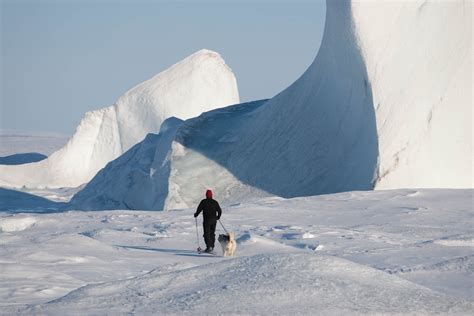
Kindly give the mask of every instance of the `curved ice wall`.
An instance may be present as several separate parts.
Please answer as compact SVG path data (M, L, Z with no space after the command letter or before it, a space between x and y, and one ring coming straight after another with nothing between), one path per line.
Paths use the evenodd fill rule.
M187 170L190 160L207 158L206 167L213 166L216 171L223 166L230 174L219 173L220 178L214 176L214 186L225 200L231 200L242 192L242 186L253 188L257 191L289 197L365 189L421 187L472 187L472 47L472 3L468 1L439 2L435 1L407 1L389 2L332 0L327 2L327 19L321 47L313 63L297 81L265 104L245 115L245 119L233 118L217 113L210 119L211 114L189 122L177 133L178 153L172 162L170 186L177 184L175 191L170 188L168 207L191 205L199 198L199 193L183 188L189 178L193 178L194 187L212 186L212 177ZM228 120L227 126L234 126L234 131L224 131L218 127L218 120Z

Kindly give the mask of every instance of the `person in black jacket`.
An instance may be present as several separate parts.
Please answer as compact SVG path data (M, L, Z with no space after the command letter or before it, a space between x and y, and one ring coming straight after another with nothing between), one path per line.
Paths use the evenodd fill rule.
M204 199L200 202L194 215L195 219L199 215L202 210L203 214L203 218L204 238L206 246L205 252L209 253L213 251L214 246L215 242L215 232L217 220L219 220L221 216L222 212L218 202L212 198L212 191L207 189L206 194L206 199Z

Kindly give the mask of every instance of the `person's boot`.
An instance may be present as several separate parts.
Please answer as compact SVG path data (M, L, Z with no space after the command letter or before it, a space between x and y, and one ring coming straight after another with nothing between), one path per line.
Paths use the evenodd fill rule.
M203 251L206 253L210 253L212 250L212 248L206 247L207 248Z

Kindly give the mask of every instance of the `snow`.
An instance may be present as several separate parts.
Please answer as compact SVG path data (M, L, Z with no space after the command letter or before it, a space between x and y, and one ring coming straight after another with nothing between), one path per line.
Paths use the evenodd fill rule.
M35 224L36 223L36 219L31 217L16 217L14 218L8 219L4 219L0 221L0 230L6 232L11 232L22 231L29 228Z
M222 220L227 229L236 232L238 245L235 257L197 255L193 208L166 212L134 211L75 211L45 214L14 214L0 213L0 223L20 223L29 217L36 223L22 231L1 231L0 264L0 288L1 314L62 314L77 311L86 314L151 314L249 313L254 314L282 313L327 314L472 314L474 306L472 238L473 198L474 190L421 189L405 190L353 192L291 199L268 197L232 205L224 205ZM203 228L199 222L199 236Z
M190 118L212 109L240 102L235 76L219 54L208 50L200 50L152 78L140 84L127 92L112 106L86 113L72 137L65 146L42 162L18 166L0 166L0 186L17 187L26 186L31 188L44 187L56 188L63 187L76 187L87 182L110 161L116 158L140 141L149 133L157 133L163 121L173 116L183 119Z

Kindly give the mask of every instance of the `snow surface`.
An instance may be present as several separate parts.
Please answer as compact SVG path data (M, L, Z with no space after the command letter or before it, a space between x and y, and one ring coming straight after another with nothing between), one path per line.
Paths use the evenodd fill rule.
M212 109L239 102L238 88L234 75L219 54L208 50L200 50L152 78L138 85L120 97L114 105L86 113L69 142L61 149L42 162L18 166L0 166L0 185L11 187L76 187L87 182L110 161L116 158L140 141L149 133L157 133L163 121L173 116L183 119L190 118Z
M169 176L155 177L155 185L168 187L165 202L140 204L138 209L170 209L191 207L200 200L203 190L210 188L217 192L223 202L232 203L246 197L278 196L291 197L370 189L424 187L472 188L473 183L472 94L472 47L472 2L402 1L386 2L328 1L325 31L320 49L312 65L295 83L272 99L246 103L208 112L187 121L178 129L173 142L157 140L161 150L168 150ZM123 190L131 188L136 192L150 189L141 182L127 181L127 187L107 186L118 176L110 171L101 175L109 180L91 182L86 193L77 196L74 207L102 209L110 208L110 201L98 202L104 196L120 203ZM128 166L115 164L115 169L128 170Z
M31 217L17 217L15 218L2 220L0 223L0 229L5 232L11 232L22 231L30 227L35 224L36 221L37 220Z
M284 314L297 313L330 315L339 314L472 314L474 310L473 268L474 264L473 248L474 242L472 201L474 190L406 190L354 192L290 199L271 197L224 207L222 220L227 229L236 232L238 246L235 258L196 254L196 235L192 209L163 212L130 211L72 212L48 214L16 214L0 213L0 271L0 314L66 314L78 312L85 314L111 314L218 313ZM203 228L199 222L199 236Z

